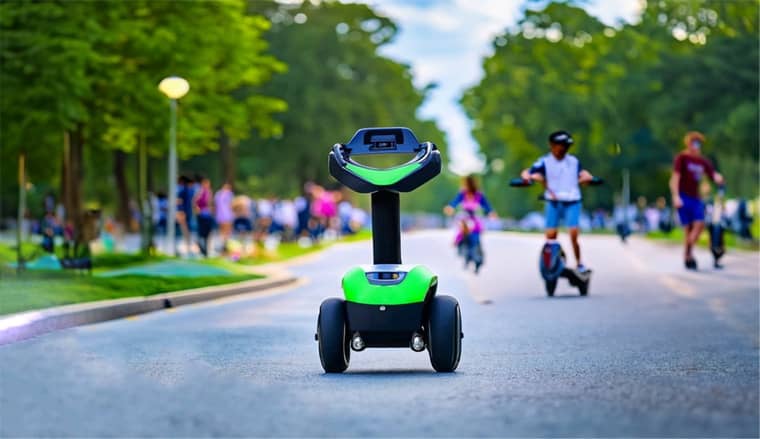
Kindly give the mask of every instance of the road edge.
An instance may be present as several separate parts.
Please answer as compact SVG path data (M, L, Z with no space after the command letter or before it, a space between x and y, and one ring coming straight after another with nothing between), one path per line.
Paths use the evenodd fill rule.
M192 289L146 296L83 303L23 312L0 317L0 346L11 343L28 339L51 332L78 326L98 323L190 304L214 300L231 296L263 291L293 284L299 279L287 272L279 272L264 278L222 285Z

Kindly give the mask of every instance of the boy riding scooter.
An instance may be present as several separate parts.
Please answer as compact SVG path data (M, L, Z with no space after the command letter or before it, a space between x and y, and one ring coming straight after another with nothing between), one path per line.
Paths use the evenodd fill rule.
M580 246L578 241L579 231L579 220L581 209L581 194L580 185L590 183L595 179L588 171L582 168L578 159L567 152L574 142L570 134L565 131L556 131L549 136L550 153L538 159L531 168L522 171L521 177L525 182L534 181L541 182L545 188L544 198L547 202L545 211L546 221L545 234L548 242L554 242L557 237L559 223L563 220L569 232L577 265L577 273L584 273L589 270L582 264Z

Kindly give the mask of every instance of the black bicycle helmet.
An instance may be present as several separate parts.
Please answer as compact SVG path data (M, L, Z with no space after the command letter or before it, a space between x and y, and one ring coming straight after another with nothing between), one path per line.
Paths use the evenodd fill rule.
M572 136L566 131L556 131L551 133L548 140L552 144L558 144L563 145L569 148L574 142Z

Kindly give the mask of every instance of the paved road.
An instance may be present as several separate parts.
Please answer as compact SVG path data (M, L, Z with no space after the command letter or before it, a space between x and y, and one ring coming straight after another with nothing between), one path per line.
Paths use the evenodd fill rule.
M540 236L490 233L486 240L488 263L479 277L464 272L451 247L449 232L423 232L405 237L404 262L424 262L440 275L440 290L461 300L465 336L461 365L455 374L435 374L425 354L404 349L368 350L354 355L346 375L323 375L313 337L317 309L322 298L339 294L339 274L355 263L370 261L368 243L337 246L293 271L308 278L306 284L267 296L248 296L63 331L0 348L0 435L5 436L450 436L758 436L758 253L726 256L727 270L686 273L678 262L678 249L638 241L624 246L611 237L585 237L586 261L596 269L589 298L579 298L567 284L560 284L556 299L545 298L536 268ZM698 260L706 267L710 256L701 252Z

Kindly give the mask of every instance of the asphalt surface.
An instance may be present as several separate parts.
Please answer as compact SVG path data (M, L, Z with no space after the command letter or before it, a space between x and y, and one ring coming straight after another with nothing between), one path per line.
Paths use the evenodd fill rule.
M696 273L683 270L678 249L636 240L624 246L613 237L583 236L584 260L595 270L589 297L583 299L564 281L553 299L546 298L536 267L541 236L490 233L485 237L486 265L479 276L464 271L451 246L452 233L438 231L404 236L404 263L424 263L439 274L439 292L456 296L461 303L464 337L462 360L455 374L437 374L431 369L427 354L404 349L375 349L353 354L346 374L323 375L314 338L317 310L323 298L340 295L340 275L354 264L371 262L370 243L340 245L292 270L306 279L301 285L269 294L249 295L67 330L0 347L0 436L149 436L172 437L211 436L443 436L447 437L478 436L758 436L758 253L728 254L723 272L708 268ZM701 266L709 266L710 256L704 251L697 254Z

